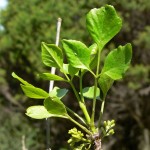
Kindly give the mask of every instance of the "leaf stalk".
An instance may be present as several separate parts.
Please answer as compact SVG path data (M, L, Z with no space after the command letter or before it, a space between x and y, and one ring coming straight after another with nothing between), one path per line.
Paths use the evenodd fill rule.
M105 100L105 96L102 101L101 107L100 114L98 122L98 128L100 128L102 120L102 118L104 110Z
M92 134L87 128L76 121L71 117L68 115L68 119L74 123L87 133L90 135L92 135Z
M95 123L94 122L95 118L95 114L96 102L96 98L98 83L98 78L100 67L100 59L101 49L99 45L98 47L98 58L97 65L96 74L94 86L94 94L93 103L92 110L91 121L90 126L91 124L91 129L94 133L95 131Z
M83 123L86 125L86 124L85 120L76 113L69 108L67 106L66 109L76 117Z
M82 102L79 96L79 95L76 90L71 80L70 82L69 82L72 88L77 99L79 103L79 105L82 110L87 122L87 124L90 124L90 119L91 121L89 114L85 105L86 104Z

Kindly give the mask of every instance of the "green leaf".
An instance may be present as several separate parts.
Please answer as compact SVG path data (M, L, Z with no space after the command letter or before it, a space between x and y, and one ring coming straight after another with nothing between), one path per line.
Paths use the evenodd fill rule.
M61 99L55 98L57 97L51 98L49 97L44 100L44 105L47 110L50 114L55 115L55 117L67 118L68 116L65 106L60 100Z
M41 73L43 74L39 74L39 77L43 79L48 80L61 81L68 81L63 78L54 74L46 73Z
M62 68L63 62L63 57L62 52L60 48L53 44L47 44L43 42L42 41L42 46L41 44L42 50L42 60L45 65L51 67Z
M29 106L31 107L27 108L26 113L26 115L32 118L37 119L42 119L51 117L55 117L55 115L50 114L44 106L38 105L36 106Z
M30 84L26 81L21 78L13 72L12 75L12 76L18 80L23 84L26 85L28 85L33 86Z
M90 52L90 55L91 57L97 54L98 50L98 47L96 43L92 44L89 48Z
M102 74L100 77L100 79L98 81L100 87L103 93L103 97L105 97L108 91L111 87L114 81L114 80L110 78L110 77L105 74Z
M47 92L39 88L35 87L27 82L27 81L24 80L18 76L17 76L13 71L12 76L17 79L22 83L21 86L22 89L26 96L30 98L39 99L44 99L48 97L49 95Z
M86 45L79 41L71 40L63 40L62 45L63 43L63 47L67 56L67 57L69 64L75 68L89 69L90 57L90 52L88 48L87 49Z
M91 51L90 60L90 68L93 69L97 66L98 56L97 51L98 53L98 47L96 43L95 43L89 47L90 53Z
M37 88L33 86L27 85L22 85L21 83L21 87L26 96L30 98L39 99L44 99L48 97L49 95L47 92L39 88Z
M61 89L58 87L54 87L52 91L49 93L50 97L58 97L60 99L66 95L68 91L68 89Z
M104 68L103 66L102 73L100 74L105 74L110 77L110 78L114 80L121 79L123 75L126 71L128 68L129 67L132 55L132 49L131 44L127 44L124 46L120 46L116 49L110 52L107 56L104 63Z
M94 86L90 87L85 87L82 92L83 92L83 96L87 98L92 99L94 98ZM96 96L99 101L100 99L99 95L100 97L100 91L98 87L97 89Z
M122 25L122 21L120 17L117 14L114 7L110 5L106 5L105 7L102 7L98 9L96 8L92 9L87 15L86 22L87 28L94 41L101 47L99 48L103 48L105 44L109 42L120 30Z
M101 73L99 81L98 80L101 89L103 93L103 97L105 97L108 91L112 85L114 81L114 80L121 79L123 75L128 68L129 67L132 55L132 49L131 44L127 44L124 46L120 46L116 49L110 52L107 56L104 63L104 66Z
M78 73L79 69L77 68L75 68L68 64L63 64L63 71L61 68L61 72L63 72L63 73L71 75L73 78L74 75L78 75Z

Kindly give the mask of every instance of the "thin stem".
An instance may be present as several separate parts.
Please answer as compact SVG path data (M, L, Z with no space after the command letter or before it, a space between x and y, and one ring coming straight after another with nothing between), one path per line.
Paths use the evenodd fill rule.
M70 83L71 80L70 79L66 73L64 72L63 72L65 76L69 83ZM63 71L63 68L62 69Z
M95 131L94 121L95 115L96 99L97 87L97 79L95 79L94 89L94 93L93 104L92 110L91 121L91 126L92 132L94 130Z
M97 64L96 77L98 78L100 67L100 56L102 48L99 44L98 47L98 59Z
M73 82L72 84L72 80L70 80L70 79L66 73L64 71L64 74L66 77L71 86L76 97L78 101L80 107L85 117L87 124L90 125L90 117L85 104L83 100L81 100L77 91L75 88Z
M83 73L81 71L80 80L80 90L81 100L84 104L83 90L82 92L82 85Z
M74 123L87 133L90 135L92 135L92 133L85 127L79 123L69 116L68 115L68 119Z
M99 47L98 52L98 58L97 65L96 74L94 86L94 93L93 104L92 108L91 123L91 127L92 131L95 131L95 127L94 122L95 115L96 101L96 97L98 82L98 78L100 67L100 56L101 50Z
M105 96L102 101L101 107L99 120L98 123L98 128L100 128L103 114L104 110L105 100Z
M96 77L95 73L90 69L88 69L89 72L95 77Z
M86 105L84 99L83 94L82 81L84 73L85 72L81 72L80 79L80 84L79 82L80 86L80 92L81 102L79 102L80 106L81 107L83 111L86 116L87 120L89 126L90 122L90 117L87 111Z
M70 82L69 82L73 90L76 97L79 103L81 101L79 96L71 80Z
M79 103L79 105L83 112L85 116L87 123L90 124L90 118L89 114L85 105L80 99L79 95L76 90L71 80L70 82L69 82L72 88L77 99Z
M85 120L76 113L69 108L67 106L66 109L76 117L82 121L82 124L83 122L86 126L86 124Z

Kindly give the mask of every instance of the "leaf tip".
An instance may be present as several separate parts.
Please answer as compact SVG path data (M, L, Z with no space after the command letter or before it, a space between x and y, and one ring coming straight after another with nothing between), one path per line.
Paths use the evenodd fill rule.
M12 72L11 76L12 74L12 77L16 78L14 77L16 76L15 72Z
M43 49L47 44L48 43L42 42L41 41L41 45L42 51Z
M64 44L68 43L69 40L65 39L63 39L62 42L62 44Z
M114 10L114 6L112 5L106 4L105 7L108 8L113 8Z
M41 42L41 45L44 45L45 43L46 42Z
M30 116L32 114L31 110L32 106L31 106L26 109L26 113L24 113L28 116Z
M126 44L128 48L132 48L132 44L130 43L128 43Z

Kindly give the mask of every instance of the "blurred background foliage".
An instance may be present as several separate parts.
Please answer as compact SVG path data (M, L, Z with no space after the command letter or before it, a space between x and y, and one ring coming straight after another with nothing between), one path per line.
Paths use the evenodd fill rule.
M50 69L43 66L41 59L41 52L40 45L42 41L49 43L55 43L56 26L57 18L60 17L62 18L61 38L80 40L88 45L92 43L85 26L85 16L88 11L95 7L100 7L106 4L110 4L114 6L119 13L123 20L123 26L121 31L114 39L109 42L105 48L107 53L111 49L119 45L129 42L133 44L133 56L132 65L125 76L124 80L117 81L108 93L104 119L116 119L116 124L115 135L105 140L104 146L104 150L149 150L150 148L150 92L150 8L150 4L149 0L79 0L23 0L8 0L8 4L4 9L0 11L0 97L0 150L6 150L8 149L17 150L22 148L22 140L25 135L25 144L28 150L39 150L46 149L46 135L45 137L46 127L45 120L34 120L29 118L24 114L27 107L36 103L41 104L41 101L30 100L23 95L18 82L12 78L11 74L13 71L23 78L37 86L48 89L48 83L37 78L37 73L45 71ZM67 131L74 125L66 120L58 119L51 119L51 149L56 150L69 149L66 141L68 138ZM65 97L64 101L69 106L80 113L77 103L74 101L71 91L68 96ZM92 84L91 76L88 73L85 77L83 82L85 86ZM61 87L67 86L69 85L59 84L60 88ZM100 104L98 104L97 111L99 110ZM87 103L90 109L90 102ZM74 83L78 86L77 82Z

